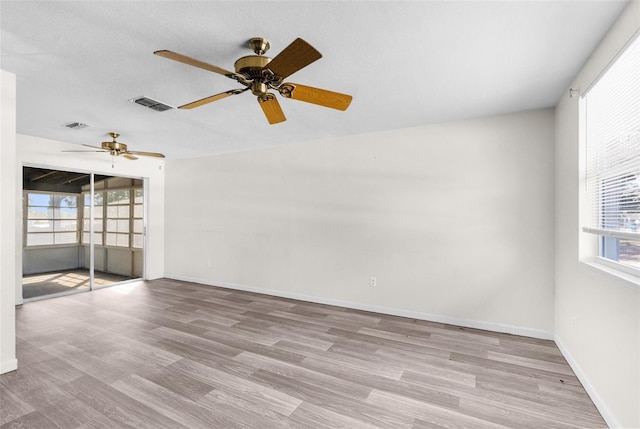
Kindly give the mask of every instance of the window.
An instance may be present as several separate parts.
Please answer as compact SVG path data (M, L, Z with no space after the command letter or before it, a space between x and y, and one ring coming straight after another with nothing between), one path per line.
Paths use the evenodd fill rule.
M600 236L599 256L632 268L640 270L640 38L635 38L583 97L584 129L586 144L586 170L587 192L590 209L590 223L582 228L586 232Z
M130 229L130 215L131 205L130 198L131 190L125 190L107 191L106 236L105 242L107 246L130 247L129 237Z
M34 192L27 192L27 203L26 246L34 246L78 244L78 195Z
M143 188L131 187L133 188L121 188L110 190L98 190L94 192L94 243L98 245L142 249L144 237L143 208ZM90 215L91 194L85 191L83 195L82 244L90 244L90 228L91 224Z
M143 190L139 188L133 190L134 194L133 209L133 226L132 243L132 247L137 248L143 248L143 235L144 231L143 220Z
M99 192L94 193L94 245L103 245L103 193ZM91 222L90 218L91 202L91 193L84 193L83 196L84 205L83 210L82 244L90 244L90 227Z

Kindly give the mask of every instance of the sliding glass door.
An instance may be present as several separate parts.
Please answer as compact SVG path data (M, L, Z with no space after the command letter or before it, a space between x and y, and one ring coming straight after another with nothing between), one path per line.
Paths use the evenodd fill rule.
M94 282L95 287L111 284L114 278L120 277L122 281L143 277L144 244L144 180L119 177L110 177L94 183L93 193L88 186L83 192L84 209L82 223L82 243L85 268L100 273L103 278L97 278ZM93 223L90 219L93 212Z
M44 169L35 167L23 167L24 216L23 257L23 299L31 299L93 289L144 277L145 212L144 207L144 180L140 178L131 178L101 175L89 173Z

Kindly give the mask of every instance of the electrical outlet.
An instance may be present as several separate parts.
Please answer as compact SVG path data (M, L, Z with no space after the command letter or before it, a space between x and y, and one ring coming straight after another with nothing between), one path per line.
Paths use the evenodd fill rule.
M377 281L376 277L371 276L370 279L369 286L372 287L376 287L377 285Z
M213 265L212 261L213 260L209 259L207 261L207 267L211 268Z

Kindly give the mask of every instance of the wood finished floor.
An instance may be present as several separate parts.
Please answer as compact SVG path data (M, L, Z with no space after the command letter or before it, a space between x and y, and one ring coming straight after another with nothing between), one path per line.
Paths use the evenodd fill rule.
M191 428L350 428L598 428L607 426L553 342L346 309L164 279L126 284L92 292L28 303L17 310L17 350L20 370L0 376L0 424L3 428Z

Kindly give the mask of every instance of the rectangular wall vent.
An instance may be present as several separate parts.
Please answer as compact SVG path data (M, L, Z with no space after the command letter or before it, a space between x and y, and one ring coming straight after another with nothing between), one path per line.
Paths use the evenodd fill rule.
M149 108L158 111L164 111L172 109L173 107L152 99L144 96L133 98L128 101L130 101Z
M76 130L85 128L89 127L89 125L79 122L72 122L61 125L70 129L76 129Z

